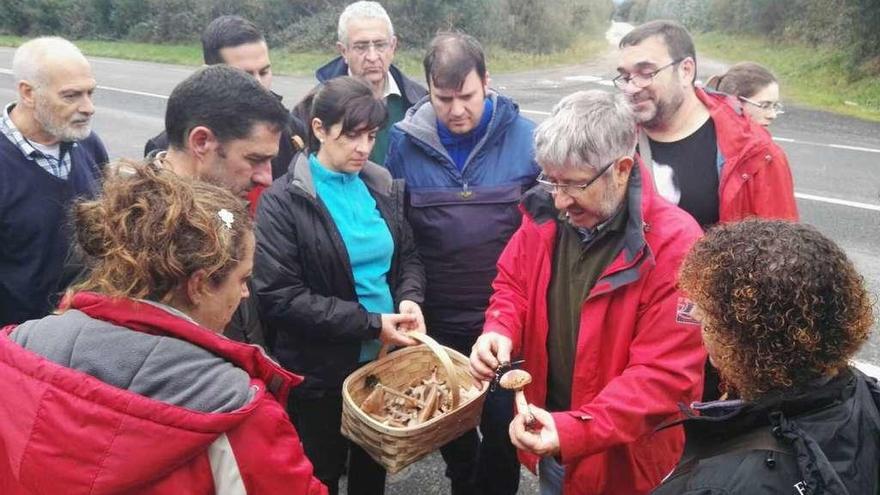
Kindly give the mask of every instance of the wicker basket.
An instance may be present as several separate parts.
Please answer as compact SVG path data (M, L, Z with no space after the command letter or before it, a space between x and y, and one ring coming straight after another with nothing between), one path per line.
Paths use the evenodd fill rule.
M442 346L425 334L409 334L424 344L400 349L360 368L347 377L343 384L343 408L341 422L341 433L362 447L389 472L393 474L477 426L479 422L488 386L472 377L468 370L468 359L458 351ZM392 427L381 423L362 411L359 406L370 392L366 384L366 377L373 374L382 384L401 390L408 386L416 379L429 377L436 367L439 379L446 380L452 393L453 409L447 413L411 427ZM479 394L460 404L459 387L460 383L470 383L481 389Z

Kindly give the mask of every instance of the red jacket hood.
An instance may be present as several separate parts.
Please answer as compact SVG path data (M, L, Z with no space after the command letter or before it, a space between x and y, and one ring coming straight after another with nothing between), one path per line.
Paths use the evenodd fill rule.
M182 408L108 385L89 375L61 366L23 348L8 337L15 327L6 327L0 334L0 396L5 397L0 406L0 444L19 483L36 493L51 492L54 487L64 486L72 493L124 493L170 473L202 454L220 435L236 428L252 414L268 390L283 404L291 386L302 380L268 359L258 347L234 342L152 305L126 299L113 299L93 293L79 293L73 297L71 306L92 317L142 332L176 337L211 351L250 373L255 396L243 408L227 413L205 413ZM0 478L10 475L0 470Z

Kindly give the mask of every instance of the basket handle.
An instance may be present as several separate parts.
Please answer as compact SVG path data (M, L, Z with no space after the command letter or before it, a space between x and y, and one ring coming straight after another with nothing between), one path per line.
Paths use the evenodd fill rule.
M448 383L452 397L452 408L456 410L460 401L460 392L458 375L454 364L443 347L435 340L426 334L419 332L406 332L405 335L418 341L427 346L444 367L448 378ZM388 353L390 346L384 343L381 348L377 359L384 358Z

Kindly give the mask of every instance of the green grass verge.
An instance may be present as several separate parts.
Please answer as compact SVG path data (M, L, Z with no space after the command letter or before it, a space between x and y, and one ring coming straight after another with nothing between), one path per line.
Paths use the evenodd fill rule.
M198 43L182 44L155 44L115 41L77 40L76 43L85 54L95 56L195 66L202 63L201 47ZM501 73L552 67L580 63L601 52L607 44L604 40L591 39L584 37L576 41L569 49L555 53L542 55L514 52L498 47L487 47L488 64L492 73ZM313 74L314 70L336 54L331 51L292 52L282 48L274 48L271 53L274 73L305 76ZM395 57L395 63L407 74L421 74L423 52L414 50L399 50ZM28 38L13 36L0 36L0 46L18 46Z
M695 42L700 52L712 58L731 63L748 60L763 64L772 70L780 80L783 99L807 106L874 121L880 123L880 76L852 77L846 64L845 55L838 50L790 43L778 43L763 38L715 33L705 33L696 36Z

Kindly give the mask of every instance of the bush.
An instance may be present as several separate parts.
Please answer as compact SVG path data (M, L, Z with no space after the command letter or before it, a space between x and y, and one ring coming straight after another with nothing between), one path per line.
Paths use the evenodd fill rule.
M848 57L846 65L852 77L859 77L865 73L880 74L880 13L880 3L876 0L626 0L617 8L617 15L635 23L661 18L675 19L687 26L690 30L754 34L776 41L794 41L816 46L829 46L841 49Z
M329 48L336 40L336 25L339 14L350 0L156 0L0 0L0 31L25 36L54 34L70 38L124 39L153 42L196 41L209 20L223 14L238 14L255 21L273 46L283 45L296 50ZM402 46L423 47L438 31L456 29L472 34L485 44L536 53L547 53L568 47L578 35L602 32L613 10L611 0L560 0L556 2L537 0L385 0L383 4L391 17Z

